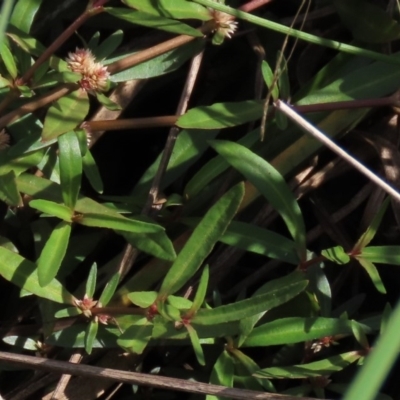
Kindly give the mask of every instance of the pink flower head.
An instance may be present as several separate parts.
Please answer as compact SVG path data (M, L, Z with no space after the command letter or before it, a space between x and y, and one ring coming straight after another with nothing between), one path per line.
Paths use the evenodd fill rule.
M95 61L95 57L91 51L87 49L79 49L78 47L74 53L69 53L67 59L66 59L69 69L74 72L82 74L82 78L80 81L81 88L87 91L105 91L108 86L109 73L106 66L104 66L100 63Z

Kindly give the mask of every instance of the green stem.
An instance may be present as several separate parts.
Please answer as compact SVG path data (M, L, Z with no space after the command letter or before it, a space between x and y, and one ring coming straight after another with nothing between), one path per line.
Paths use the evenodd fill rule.
M376 60L393 64L400 64L400 58L386 55L336 41L320 37L297 30L253 15L224 5L211 0L191 0L194 2L231 15L243 20L254 24L301 40L326 47L346 53L370 58Z

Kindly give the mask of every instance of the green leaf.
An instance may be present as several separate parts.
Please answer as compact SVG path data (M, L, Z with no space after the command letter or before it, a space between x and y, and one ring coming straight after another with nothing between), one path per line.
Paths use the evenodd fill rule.
M167 170L160 187L161 190L168 186L187 173L189 167L194 164L209 147L208 140L213 139L218 134L218 130L182 130L179 134L174 146L174 150L169 161ZM147 196L155 175L159 168L163 152L161 153L150 167L146 171L142 176L131 193L131 197Z
M54 202L40 199L36 200L32 200L29 202L29 206L49 215L54 216L63 220L63 221L70 222L72 221L72 214L71 209L62 204L58 204Z
M282 378L295 379L303 379L311 377L317 377L331 374L342 370L360 358L361 354L357 351L354 351L330 357L326 359L310 363L285 367L274 367L262 369L253 375L260 378L278 379Z
M353 334L357 341L363 348L367 350L370 348L368 340L366 334L370 332L366 331L366 327L358 322L353 320L351 323ZM369 330L368 327L367 330Z
M173 261L176 259L176 254L172 242L164 231L162 231L155 233L146 233L148 234L139 233L125 232L119 231L120 234L134 247L144 252L153 256L164 260Z
M112 75L109 79L113 82L124 82L133 79L147 79L153 77L160 76L174 71L181 67L187 60L193 57L203 49L205 45L205 40L202 38L193 41L177 48L134 66L125 70ZM129 52L107 60L106 64L116 61L133 53L130 50Z
M187 329L197 360L200 365L204 366L205 364L205 360L203 350L200 343L199 338L195 329L190 325L185 325L186 330Z
M243 367L244 371L248 374L252 375L260 369L260 368L255 361L246 355L241 351L237 349L233 349L232 354L236 360L238 360L240 364L240 367ZM276 392L272 384L269 380L263 379L259 379L252 377L248 377L257 381L266 391L271 392ZM242 373L237 373L237 375L242 375Z
M10 23L25 33L29 33L32 23L39 8L43 0L19 0L16 4L14 8L13 12L11 16Z
M117 272L112 276L110 280L106 285L99 299L99 304L104 307L108 304L115 292L119 283L121 277L120 273Z
M371 262L395 265L400 265L400 246L368 246L370 247L363 248L361 253L358 257L362 257L362 258Z
M198 269L208 255L212 250L218 240L224 232L237 211L244 195L244 189L243 184L238 184L232 188L218 200L218 202L210 208L200 223L194 230L191 236L184 247L178 255L174 263L168 272L162 284L159 294L159 298L165 298L179 290Z
M176 125L182 128L191 129L195 128L202 129L217 129L231 127L238 125L261 118L263 110L263 102L255 100L249 100L241 102L235 102L217 103L210 106L202 106L191 109L185 114L177 120Z
M53 279L44 289L39 283L36 264L7 249L3 247L0 247L0 274L7 280L13 283L19 287L31 293L58 303L66 303L73 304L74 297L62 286L60 282L55 279Z
M290 233L295 241L298 255L303 262L306 258L306 248L305 227L300 208L295 198L280 173L269 163L245 147L233 142L225 141L219 141L213 140L210 145L220 154L236 169L252 183L257 189L271 204L279 213L284 220Z
M380 208L374 217L370 225L357 242L354 246L352 252L356 253L362 251L371 241L374 237L380 225L384 215L390 202L390 197L388 197L383 203Z
M349 263L350 261L350 256L344 251L343 247L339 246L337 246L332 248L326 249L321 251L321 255L325 257L327 259L335 263L340 265Z
M263 60L261 66L261 70L265 83L267 87L271 92L272 97L275 102L279 97L279 90L277 84L273 87L272 88L272 84L274 80L274 73L267 62L267 61Z
M184 197L190 200L200 193L210 182L221 174L229 168L229 165L221 155L217 155L197 171L187 184L184 190ZM260 129L258 128L247 134L237 142L244 146L250 148L255 142L259 141L260 135Z
M89 274L86 283L85 294L88 298L92 299L94 295L96 289L97 275L97 264L94 262L89 272Z
M377 341L374 345L373 350L367 357L365 362L361 369L346 392L342 400L352 400L361 398L364 400L374 400L380 388L386 380L393 365L398 357L398 350L400 347L400 304L398 301L388 325L383 334L379 336Z
M156 3L152 0L123 0L122 2L128 6L147 13L160 16L177 19L199 19L205 21L210 20L211 18L210 12L204 7L194 3L183 0L158 0Z
M386 43L400 38L400 25L382 8L368 1L362 0L334 0L333 4L346 27L351 30L354 38L363 42L376 43ZM360 18L360 10L362 10L362 18Z
M327 336L332 336L341 334L348 335L352 333L352 325L351 321L342 319L317 317L315 318L289 317L291 318L284 318L269 322L255 328L253 330L244 342L243 347L253 347L279 345L303 342L321 338Z
M188 310L193 304L194 303L190 300L183 297L178 296L170 295L167 299L168 304L178 309L179 310Z
M334 316L331 314L332 302L332 292L330 283L324 271L324 267L323 263L320 263L307 268L306 275L310 282L309 287L309 291L314 294L318 302L320 309L320 317L327 317Z
M225 349L218 358L215 364L211 373L210 379L210 383L223 386L229 388L233 388L234 368L233 359ZM225 397L209 395L207 395L206 400L225 400Z
M56 332L46 339L46 343L50 345L59 346L65 348L85 348L88 324L80 324L78 323L57 332ZM118 328L109 326L99 325L97 334L92 347L95 348L117 348L117 339L120 334Z
M17 336L13 335L11 336L7 336L2 339L4 343L5 343L11 346L16 346L16 347L31 351L38 351L39 347L38 345L39 343L39 337L35 340L31 338L21 336Z
M73 130L58 137L59 153L60 173L62 193L63 199L66 206L73 210L75 206L78 197L81 184L82 168L82 157L79 144L79 140Z
M15 62L15 60L9 47L6 42L2 42L1 44L0 42L0 55L3 62L6 68L12 79L16 79L18 75L18 71L17 66Z
M3 175L0 175L0 200L4 201L8 205L16 207L22 206L22 199L18 190L16 182L16 173L12 170L7 173Z
M136 354L142 354L147 345L151 339L152 335L153 325L145 318L141 318L135 323L130 325L120 336L117 341L118 345Z
M61 221L54 229L46 243L37 262L38 264L38 273L39 283L43 288L52 282L56 275L66 252L71 231L71 225L69 222Z
M117 30L106 38L99 46L95 48L89 46L89 48L94 48L93 52L97 60L103 60L109 57L119 46L122 43L124 34L122 30Z
M94 190L98 193L103 193L104 188L101 176L98 169L95 161L89 149L82 158L83 168L84 173L90 184Z
M85 338L85 348L86 352L90 355L92 351L94 342L96 338L98 330L99 324L97 321L90 321L87 327Z
M377 290L381 293L386 294L386 290L378 271L375 265L368 259L362 256L357 256L356 258L357 260L366 271L370 277L373 283Z
M86 213L82 215L83 216L75 221L82 225L94 227L100 227L136 233L155 233L162 232L165 230L159 225L145 222L138 220L125 218L122 215L116 216L105 214Z
M280 287L276 287L275 289L263 294L231 304L218 307L210 310L204 309L199 310L192 320L193 323L201 325L210 325L223 322L237 321L271 309L285 303L303 291L308 286L308 281L299 281L291 284Z
M42 135L42 140L46 142L74 129L83 122L89 110L89 101L87 92L80 89L71 92L57 100L56 102L52 104L47 113L44 123Z
M187 35L195 37L202 37L203 35L201 32L181 22L170 19L149 14L145 12L128 10L125 8L111 8L105 7L103 10L117 18L127 21L127 22L151 28L158 29L169 32L176 33L182 35Z
M206 265L201 276L198 288L194 298L193 303L191 307L186 314L192 315L196 313L200 308L204 301L206 295L209 278L209 269L208 265Z
M76 316L82 314L82 312L79 308L75 307L70 307L59 310L55 313L54 317L57 318L63 318Z
M128 294L127 296L132 303L142 308L146 308L154 304L157 298L158 293L154 291L149 291L151 292L133 292Z
M223 243L251 252L297 265L299 260L296 250L296 246L294 242L277 233L249 224L237 221L233 221L230 225L225 233L219 240Z
M103 93L97 92L95 94L98 101L106 108L111 111L118 111L122 109L120 105L113 101L105 95Z

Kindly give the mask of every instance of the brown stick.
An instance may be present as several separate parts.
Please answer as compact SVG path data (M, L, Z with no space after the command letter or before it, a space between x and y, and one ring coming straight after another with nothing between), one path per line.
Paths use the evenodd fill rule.
M142 385L162 389L173 390L192 393L215 395L232 399L247 400L251 399L258 400L313 400L310 398L302 398L283 395L272 393L264 393L250 390L230 388L222 386L197 382L169 377L165 377L157 375L138 373L86 365L80 365L68 362L52 360L43 358L19 354L4 352L0 352L0 359L8 364L66 374L106 379L124 383Z

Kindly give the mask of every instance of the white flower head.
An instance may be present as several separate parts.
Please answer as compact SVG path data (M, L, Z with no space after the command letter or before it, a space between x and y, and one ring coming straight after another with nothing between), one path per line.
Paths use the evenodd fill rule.
M221 35L221 36L231 38L237 29L238 23L232 15L227 14L223 12L212 9L210 9L210 13L216 25L215 32Z
M69 53L66 61L70 70L74 72L82 74L82 78L80 81L81 88L87 91L103 91L107 90L108 84L109 73L106 66L103 66L100 62L96 62L93 53L88 49L81 49L77 48L75 52Z

